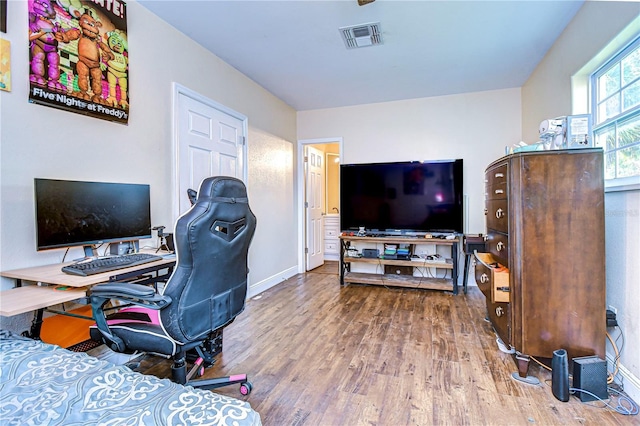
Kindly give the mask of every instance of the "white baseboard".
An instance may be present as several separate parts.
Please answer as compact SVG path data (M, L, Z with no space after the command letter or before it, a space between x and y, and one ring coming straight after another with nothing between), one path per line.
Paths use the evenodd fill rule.
M621 364L617 367L619 368L618 373L623 379L622 382L623 388L626 394L637 403L640 404L640 379L634 375L626 368ZM607 362L609 366L615 366L615 355L613 354L607 353ZM614 367L609 369L609 371L613 371Z
M284 281L298 273L296 265L285 270L271 276L257 283L254 283L249 286L247 294L247 300L259 294Z

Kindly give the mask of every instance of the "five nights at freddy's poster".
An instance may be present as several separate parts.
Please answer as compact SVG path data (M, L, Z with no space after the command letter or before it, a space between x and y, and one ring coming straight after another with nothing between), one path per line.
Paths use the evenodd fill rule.
M129 76L127 31L125 2L118 0L29 0L29 36L30 84L29 101L35 103L125 124L128 122L130 106L128 80Z

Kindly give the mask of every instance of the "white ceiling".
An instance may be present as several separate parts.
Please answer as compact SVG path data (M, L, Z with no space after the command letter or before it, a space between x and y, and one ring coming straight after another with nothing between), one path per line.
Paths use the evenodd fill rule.
M522 1L518 0L486 1L381 0L359 7L356 0L222 1L190 1L138 0L142 5L268 90L298 111L518 87L522 86L540 61L582 5L584 1L558 0ZM338 28L371 22L380 22L383 44L356 49L346 49Z

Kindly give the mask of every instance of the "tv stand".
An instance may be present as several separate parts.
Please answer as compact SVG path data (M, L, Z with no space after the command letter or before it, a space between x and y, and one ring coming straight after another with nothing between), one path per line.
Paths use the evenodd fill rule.
M347 283L357 283L379 285L394 287L421 288L426 289L450 291L454 294L458 294L458 260L460 236L450 239L398 236L370 236L340 235L340 285ZM431 260L422 258L418 260L408 260L390 259L384 257L384 244L405 245L409 247L410 255L416 256L425 252L437 252L439 246L450 247L450 259ZM375 248L381 253L379 257L350 256L351 248L355 246L359 248ZM362 269L359 273L352 269Z

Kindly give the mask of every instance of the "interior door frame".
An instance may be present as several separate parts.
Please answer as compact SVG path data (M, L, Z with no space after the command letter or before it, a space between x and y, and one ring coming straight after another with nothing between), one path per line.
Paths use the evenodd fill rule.
M247 176L248 177L248 130L248 117L209 98L178 83L172 82L172 126L171 130L172 134L172 186L174 189L171 194L172 200L172 216L174 220L179 216L179 171L178 167L180 159L179 156L179 116L178 112L179 102L179 96L183 95L193 99L230 116L242 121L242 126L245 137L241 161L242 161L242 180L248 188Z
M342 164L343 141L343 137L335 137L331 138L305 139L299 139L297 145L297 176L296 181L297 185L298 215L298 273L306 273L306 256L305 252L306 238L306 227L307 229L305 210L305 186L306 168L304 162L304 149L305 145L314 145L321 144L338 143L339 147L339 157Z

